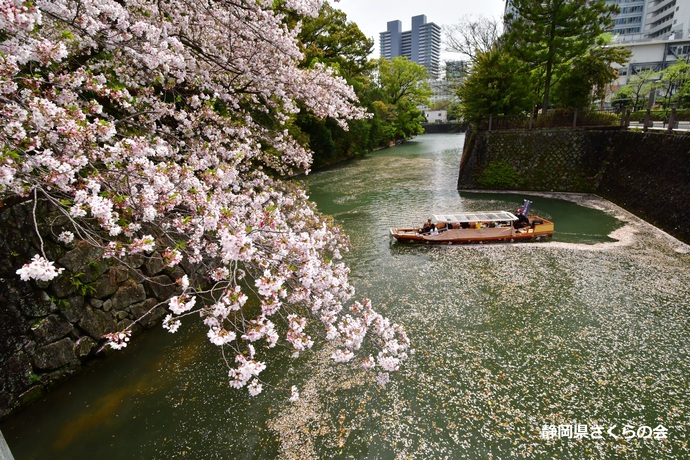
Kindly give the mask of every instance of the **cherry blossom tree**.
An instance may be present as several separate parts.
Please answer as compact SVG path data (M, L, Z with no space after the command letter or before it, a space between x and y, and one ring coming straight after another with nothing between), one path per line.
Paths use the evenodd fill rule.
M232 388L246 387L253 396L262 391L260 373L265 369L268 350L279 345L291 348L296 356L310 349L317 337L335 344L334 361L343 362L359 359L364 367L378 370L381 383L406 358L409 342L403 329L375 311L368 300L356 301L341 254L348 249L346 236L332 220L320 214L292 175L310 170L311 153L290 136L290 123L301 106L318 117L330 117L346 129L348 120L366 117L350 87L330 69L319 64L300 70L299 26L288 28L284 13L316 16L322 1L308 0L0 0L0 109L4 122L0 130L0 202L45 200L66 216L70 227L59 234L60 242L80 240L105 250L106 256L122 260L131 254L159 252L167 265L190 264L202 272L202 284L180 277L178 294L170 299L163 327L176 332L184 315L197 315L208 328L208 340L223 348ZM23 280L51 280L61 271L42 251L17 272ZM110 333L108 339L115 349L127 345L129 330ZM298 390L292 387L289 400L297 400Z

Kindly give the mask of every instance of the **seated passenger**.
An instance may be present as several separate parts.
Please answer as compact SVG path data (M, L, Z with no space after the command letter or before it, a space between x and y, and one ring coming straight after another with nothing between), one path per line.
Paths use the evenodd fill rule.
M427 234L430 233L433 226L431 219L428 219L424 224L421 230L422 235L423 234Z

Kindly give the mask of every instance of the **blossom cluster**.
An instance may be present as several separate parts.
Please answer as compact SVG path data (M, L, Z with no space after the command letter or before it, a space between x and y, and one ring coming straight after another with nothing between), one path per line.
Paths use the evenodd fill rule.
M41 281L50 281L62 272L65 268L56 268L53 261L49 261L40 255L36 254L30 263L25 264L22 268L18 269L16 272L24 282L33 279Z
M172 333L179 329L182 315L200 314L212 343L233 350L235 364L229 364L230 385L236 388L247 387L253 396L263 391L258 375L267 367L261 356L283 341L298 355L312 347L315 338L323 337L337 346L334 361L350 361L362 355L362 366L385 372L396 371L410 344L403 329L375 312L368 301L347 306L355 296L341 255L348 249L347 238L332 220L320 214L291 175L309 170L312 154L290 135L291 120L300 109L334 120L346 129L348 120L366 116L347 82L326 66L298 67L302 55L297 38L299 26L289 27L285 9L306 15L317 15L321 0L287 0L276 10L272 1L223 1L170 0L162 3L145 0L1 0L0 9L0 109L4 122L0 130L0 199L40 197L59 207L71 227L58 229L58 240L69 245L77 235L102 248L106 257L120 258L159 251L167 268L186 262L199 268L207 287L181 277L177 294L168 301L169 312L162 325ZM16 272L24 279L51 280L62 270L40 255ZM117 331L106 336L115 348L124 347L129 339L129 331ZM246 311L248 302L256 302L260 312L251 318ZM375 360L365 344L378 348Z

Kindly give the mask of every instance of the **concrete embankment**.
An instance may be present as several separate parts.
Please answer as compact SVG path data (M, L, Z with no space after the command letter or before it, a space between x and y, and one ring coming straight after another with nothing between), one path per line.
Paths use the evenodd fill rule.
M14 460L14 459L10 450L2 433L1 431L0 434L0 460Z
M557 191L595 193L656 225L686 243L690 243L690 226L687 219L690 214L690 135L660 132L631 131L624 129L552 129L515 131L471 132L467 134L459 172L458 189L520 189L538 191Z

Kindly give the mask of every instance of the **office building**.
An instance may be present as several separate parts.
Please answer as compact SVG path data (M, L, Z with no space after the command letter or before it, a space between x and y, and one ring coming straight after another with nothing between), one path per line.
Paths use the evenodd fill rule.
M425 67L431 78L437 78L439 71L440 63L441 29L436 23L428 23L425 15L412 16L412 28L408 31L402 31L402 23L398 20L388 22L386 31L380 33L380 55L388 60L399 56L403 56Z

